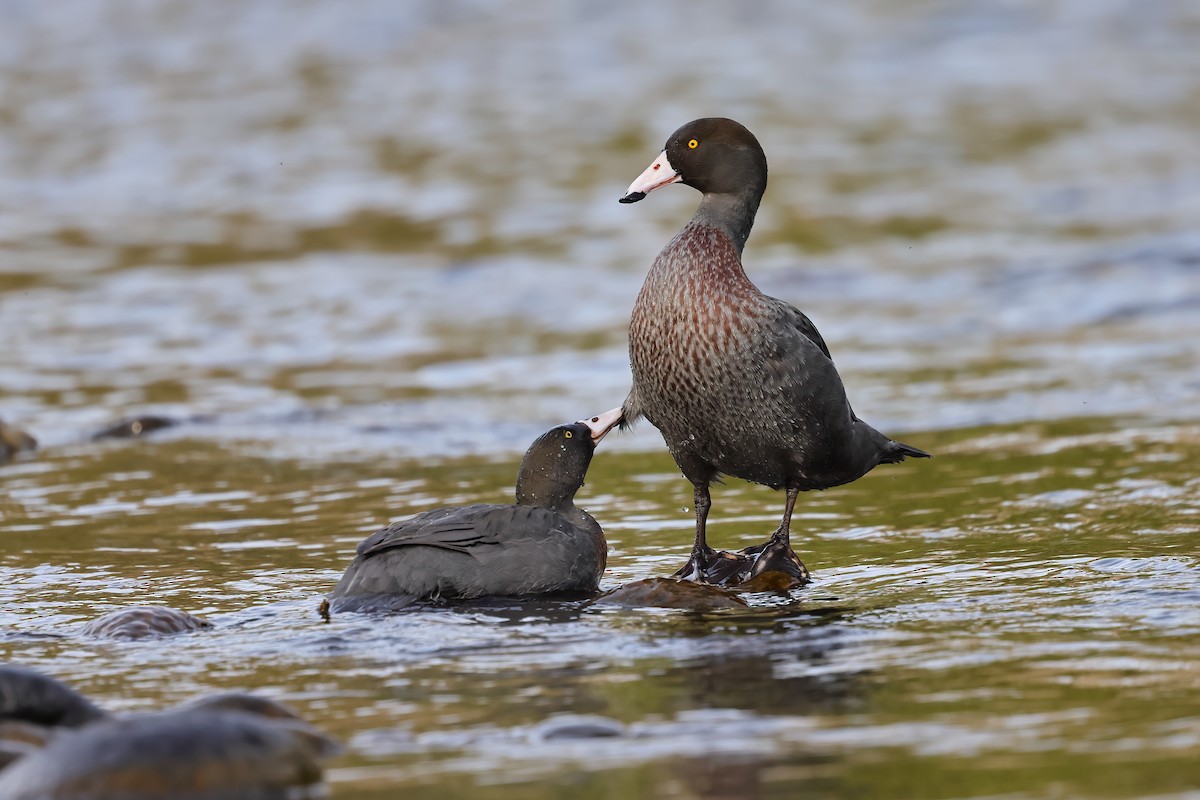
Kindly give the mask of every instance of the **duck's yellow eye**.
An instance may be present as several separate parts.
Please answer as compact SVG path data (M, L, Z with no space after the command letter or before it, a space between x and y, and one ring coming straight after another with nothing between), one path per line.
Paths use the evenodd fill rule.
M564 432L564 434L565 438L569 439L573 437L573 432L568 430Z
M688 143L689 149L696 149L700 143L696 139L691 139Z

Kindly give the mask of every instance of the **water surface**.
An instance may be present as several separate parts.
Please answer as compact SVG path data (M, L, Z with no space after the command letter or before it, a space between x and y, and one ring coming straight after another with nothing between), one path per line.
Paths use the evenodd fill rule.
M1200 235L1200 50L1200 17L1192 3L875 3L817 8L673 1L638 10L566 4L252 2L235 5L5 2L0 39L0 417L37 435L41 452L0 467L0 656L61 676L117 712L159 708L215 689L252 689L284 700L348 746L327 772L333 798L421 796L486 798L629 797L1181 798L1200 792L1200 585L1195 541L1200 520ZM539 600L320 621L315 610L362 538L389 521L445 504L506 501L522 450L545 428L617 406L629 385L624 324L650 259L695 206L696 194L674 186L633 207L615 201L682 121L714 112L739 118L761 138L772 180L745 259L753 280L809 313L829 342L859 415L938 458L883 468L852 485L800 499L794 541L816 580L789 595L751 595L748 608L706 613ZM579 498L607 530L612 551L603 589L671 571L687 557L691 493L648 424L604 442ZM167 603L213 619L215 630L158 642L104 642L80 636L83 622L115 607ZM729 549L759 542L777 525L781 495L734 480L715 490L711 540ZM151 412L181 423L138 440L91 441L91 434L118 419ZM614 737L570 739L567 723L597 718Z

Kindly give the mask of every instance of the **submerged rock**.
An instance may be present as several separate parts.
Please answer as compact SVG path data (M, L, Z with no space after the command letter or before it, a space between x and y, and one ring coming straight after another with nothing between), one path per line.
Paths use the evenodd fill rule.
M596 715L583 715L567 714L553 717L535 727L532 733L533 738L538 741L554 741L622 737L627 733L624 725L618 721L610 718Z
M136 438L152 432L177 425L179 421L167 417L155 415L143 415L118 422L98 432L92 436L93 441L110 438Z
M116 639L131 640L190 632L213 627L212 623L206 620L176 609L162 606L134 606L113 611L85 624L82 632L86 635Z
M0 464L6 463L22 453L35 451L37 447L37 441L34 437L19 429L0 420Z
M731 591L717 586L684 580L656 577L627 584L605 593L595 600L595 604L616 606L628 608L669 608L702 611L747 607L747 603Z

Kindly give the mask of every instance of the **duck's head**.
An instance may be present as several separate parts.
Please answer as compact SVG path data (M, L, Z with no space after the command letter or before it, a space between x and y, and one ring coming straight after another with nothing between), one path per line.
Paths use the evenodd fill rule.
M685 124L670 136L662 152L646 170L633 182L620 203L635 203L654 190L673 183L682 183L697 189L705 194L739 194L753 190L760 197L766 185L767 168L765 155L755 136L739 122L725 118L701 118Z
M516 503L558 509L569 505L578 489L582 486L596 446L612 428L619 424L622 414L619 408L585 420L554 427L536 439L524 455L518 474L516 488Z

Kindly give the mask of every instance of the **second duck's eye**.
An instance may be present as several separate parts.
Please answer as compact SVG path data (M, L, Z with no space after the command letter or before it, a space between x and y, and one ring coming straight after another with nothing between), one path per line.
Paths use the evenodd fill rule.
M571 431L565 431L564 433L564 437L568 439L572 438L573 436L573 432Z
M691 149L696 149L699 144L698 140L694 139L688 140L687 146Z

